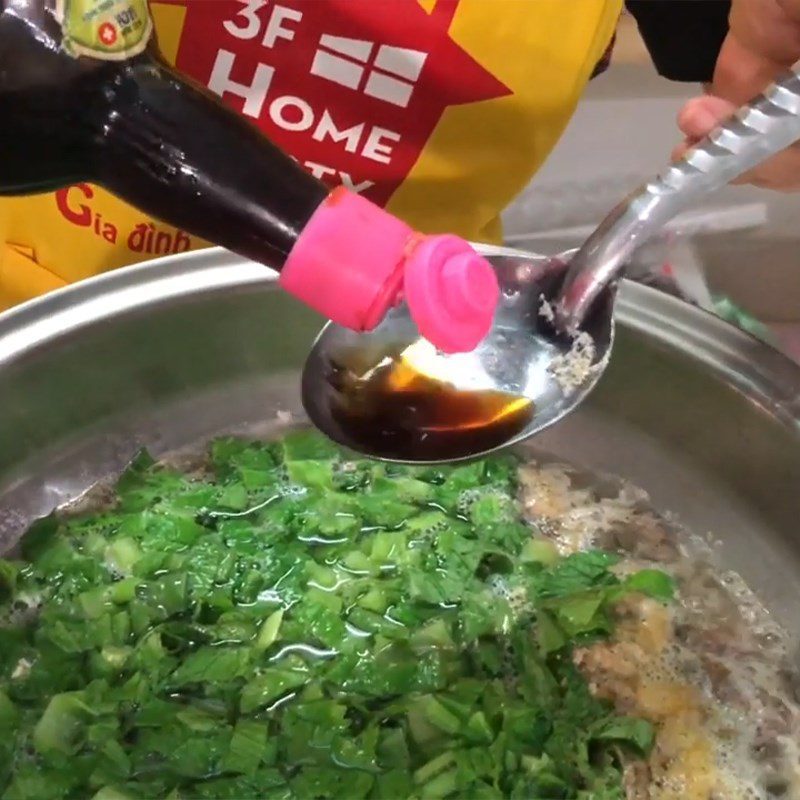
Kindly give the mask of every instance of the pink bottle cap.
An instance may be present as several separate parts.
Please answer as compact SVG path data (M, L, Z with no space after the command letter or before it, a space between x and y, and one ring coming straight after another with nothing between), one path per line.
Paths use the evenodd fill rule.
M487 261L476 253L464 240L452 235L424 236L407 257L404 279L404 296L410 312L422 335L440 350L447 353L472 351L490 330L500 293L496 274Z
M466 242L454 236L424 236L414 233L410 227L362 197L340 188L333 191L315 211L292 250L281 272L280 283L285 290L338 324L359 331L371 330L382 320L388 310L405 297L411 315L423 336L445 353L473 350L490 329L499 296L499 289L494 271Z

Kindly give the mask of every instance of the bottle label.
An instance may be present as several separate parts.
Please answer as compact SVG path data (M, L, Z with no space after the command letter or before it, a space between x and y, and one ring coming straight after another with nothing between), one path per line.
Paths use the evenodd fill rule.
M56 12L63 31L62 46L73 56L83 56L103 60L125 60L143 52L152 36L153 28L147 0L57 0Z

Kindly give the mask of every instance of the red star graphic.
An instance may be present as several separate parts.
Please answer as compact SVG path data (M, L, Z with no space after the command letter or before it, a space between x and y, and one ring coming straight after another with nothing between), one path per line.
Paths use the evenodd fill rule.
M263 96L255 123L277 144L302 163L308 161L375 184L363 192L372 201L384 205L413 168L447 107L484 101L509 95L512 91L451 38L449 31L461 0L437 0L429 11L416 0L280 0L280 8L293 14L281 24L291 31L291 39L278 39L273 47L263 43L277 5L263 0L158 0L187 8L177 59L178 68L206 85L223 49L234 57L230 82L251 88L258 72L270 75L268 93ZM374 65L370 59L349 59L364 74L357 86L347 86L311 73L312 64L323 35L361 41L376 54L380 45L424 55L424 63L417 79L405 81L409 94L406 104L393 104L378 94L365 93L364 84ZM275 124L269 104L279 97L299 97L309 110L304 117L294 108L294 128ZM345 148L340 140L313 134L325 114L330 114L338 131L361 131L356 148ZM361 153L371 132L373 136L390 136L392 158L370 158ZM229 92L222 98L235 109L244 107L241 93ZM240 34L231 34L225 27L228 21ZM335 186L339 178L331 174L325 179Z

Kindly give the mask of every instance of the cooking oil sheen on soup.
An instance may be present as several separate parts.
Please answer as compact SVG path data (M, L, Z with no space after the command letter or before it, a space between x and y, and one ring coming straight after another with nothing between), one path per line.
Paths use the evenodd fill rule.
M617 551L624 557L617 568L619 575L641 568L657 568L673 575L679 588L678 602L666 607L645 598L631 598L619 606L617 629L612 639L575 650L574 659L595 695L612 702L619 713L645 717L657 726L656 744L647 762L627 765L625 780L626 800L800 800L800 685L797 674L796 646L737 574L719 568L708 541L692 535L653 510L645 492L625 483L604 480L557 463L532 461L520 469L521 499L526 517L549 536L562 554L597 548Z

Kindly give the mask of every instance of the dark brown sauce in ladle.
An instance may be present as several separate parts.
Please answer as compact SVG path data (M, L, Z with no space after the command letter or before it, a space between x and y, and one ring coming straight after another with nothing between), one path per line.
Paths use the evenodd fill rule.
M530 399L494 390L465 390L420 372L405 356L386 357L370 370L356 370L341 366L334 368L329 375L329 381L340 397L333 410L333 417L354 444L379 457L418 461L455 459L503 445L524 429L533 417L534 405Z

